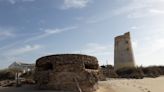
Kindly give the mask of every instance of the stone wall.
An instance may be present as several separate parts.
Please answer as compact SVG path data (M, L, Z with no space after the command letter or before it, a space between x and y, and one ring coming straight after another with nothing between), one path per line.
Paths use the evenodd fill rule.
M129 67L135 67L135 65L133 53L131 41L130 34L128 31L127 33L126 33L123 35L115 37L115 41L114 56L114 66L115 70L117 70L126 67L124 68Z
M55 55L47 56L40 58L36 61L35 80L37 83L37 88L42 89L51 89L58 90L69 91L80 92L78 91L85 92L91 92L95 90L96 90L97 86L99 69L98 60L94 57L85 55L75 54L62 54L58 55Z

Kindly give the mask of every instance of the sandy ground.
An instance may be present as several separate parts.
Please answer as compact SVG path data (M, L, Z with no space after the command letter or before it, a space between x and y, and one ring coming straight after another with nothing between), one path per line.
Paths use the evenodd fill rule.
M1 88L0 87L0 92L53 92L55 91L50 91L40 90L36 90L31 87L33 86L24 86L22 87L17 87L19 88L13 87L7 87L3 88L5 87Z
M100 81L99 84L99 89L95 92L164 92L164 77L159 77L157 78L152 78L136 79L108 79L108 81ZM24 87L17 88L13 87L7 88L1 88L0 86L0 92L56 92L56 91L40 90L35 90L33 86L22 86Z
M164 92L164 77L160 77L156 78L152 78L136 79L109 79L108 81L100 82L99 81L100 89L99 88L98 92ZM108 90L108 91L105 90L109 89ZM102 88L104 89L101 89Z

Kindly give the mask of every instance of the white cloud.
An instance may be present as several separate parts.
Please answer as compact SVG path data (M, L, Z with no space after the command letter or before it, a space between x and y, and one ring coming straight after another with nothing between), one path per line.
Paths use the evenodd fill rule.
M42 47L39 45L26 45L26 46L19 48L12 49L8 51L6 51L5 55L8 55L13 56L22 54L34 51L40 49Z
M80 16L81 17L76 17L75 20L80 21L86 19L84 17Z
M14 0L8 0L9 3L14 4L17 2Z
M93 54L104 54L104 50L105 51L110 48L108 48L109 46L102 45L95 43L90 43L85 46L85 50L81 51L84 53Z
M128 18L139 18L144 17L158 15L156 14L160 15L164 13L163 9L164 9L163 3L164 5L164 0L124 0L128 2L127 4L122 7L117 9L114 13L116 15L118 15L123 14L128 16Z
M15 35L11 32L7 31L2 31L4 32L0 32L0 37L4 37L5 35L5 37L7 36L11 36Z
M59 29L58 28L54 29L42 29L41 28L42 32L38 34L38 32L36 35L36 33L32 36L34 37L30 37L24 40L20 40L19 42L19 40L13 43L6 45L2 47L0 47L0 50L3 52L5 52L9 50L10 49L11 49L16 46L21 44L25 44L30 42L39 40L49 36L55 35L60 33L73 30L79 27L75 26L71 26L73 27L70 27ZM11 32L12 33L9 32L8 34L8 31L3 31L2 33L0 29L0 39L2 35L4 36L8 36L13 35L11 36L16 35ZM1 38L0 40L2 40Z
M132 47L135 49L137 49L138 45L137 41L132 41Z
M90 24L99 23L110 18L111 16L111 15L107 13L108 14L106 14L102 16L103 15L99 16L95 16L91 17L85 21L87 22L85 23Z
M164 10L152 9L148 10L152 13L157 14L164 14Z
M59 29L47 29L45 30L45 34L48 34L46 35L51 34L55 34L59 33L70 30L74 29L76 27L70 27L72 28Z
M164 0L121 0L125 2L127 4L124 4L121 8L119 5L119 8L109 11L110 12L101 13L101 15L97 16L99 15L95 15L87 19L86 18L86 23L92 24L95 23L99 23L107 20L114 16L121 15L121 16L124 15L128 18L135 18L150 17L158 16L162 15L163 18L164 12L164 8L163 3L164 5Z
M25 58L27 54L27 56L28 56L30 52L30 57L32 52L33 54L33 52L38 50L42 48L42 46L40 45L35 44L33 45L25 45L22 47L15 47L7 49L3 51L4 50L0 51L3 53L0 53L0 57L2 61L6 61L5 62L1 64L3 65L0 65L1 68L5 68L11 63L14 61L30 61L31 57L29 58Z
M14 29L10 28L4 28L0 27L0 40L2 40L2 39L14 36L16 34L13 33Z
M14 4L22 2L34 2L36 0L0 0L1 1L6 1L12 4Z
M163 62L163 58L164 50L163 51L164 47L164 39L152 39L151 38L150 43L145 42L143 46L143 43L138 44L137 48L134 49L136 62L138 65L146 65L144 66L151 65L157 65L164 64ZM141 40L140 42L142 42Z
M21 0L24 2L34 2L36 0Z
M62 32L64 30L56 29L46 29L45 32L47 34L54 34Z
M149 52L148 55L155 54L153 53L158 53L159 50L162 50L163 52L164 46L164 38L159 38L157 39L153 39L155 40L151 39L152 42L149 47L146 48L149 48Z
M113 65L113 46L112 46L108 44L103 44L93 43L89 43L85 45L81 50L74 52L75 53L86 54L96 56L98 58L100 65L106 64L106 61L109 60L111 65L112 63Z
M132 44L134 49L132 50L134 50L134 54L136 61L137 65L142 65L146 66L151 65L160 65L160 64L164 65L163 61L164 49L164 36L163 38L164 33L163 28L160 28L159 24L158 26L154 25L153 26L151 25L146 26L144 25L146 28L146 29L144 28L136 29L136 31L132 31L136 34L132 37L134 40L132 40ZM141 25L143 26L142 23Z
M71 26L73 27L69 27L61 29L55 28L57 29L45 29L42 34L35 36L24 41L26 43L31 41L35 41L49 36L52 35L58 34L63 32L73 30L77 28L76 26Z
M138 29L138 27L137 26L133 26L129 29L134 30Z
M64 6L63 4L62 9L76 8L83 8L87 6L87 4L92 0L64 0Z

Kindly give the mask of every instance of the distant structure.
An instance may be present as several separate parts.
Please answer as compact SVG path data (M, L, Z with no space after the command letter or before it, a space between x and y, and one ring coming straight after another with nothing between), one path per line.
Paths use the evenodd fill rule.
M135 63L133 53L131 41L130 34L130 32L128 32L123 35L115 37L115 41L114 56L114 69L117 70L122 68L131 67L135 67Z
M10 69L14 68L19 69L23 71L25 73L29 71L34 70L35 66L35 64L30 64L19 62L14 62L10 65L9 66L8 68Z
M34 78L36 82L36 87L40 89L50 89L63 91L76 92L92 92L96 90L97 88L98 77L99 71L99 66L98 61L96 58L96 57L86 55L76 54L60 54L56 55L47 56L40 58L36 61L35 78Z

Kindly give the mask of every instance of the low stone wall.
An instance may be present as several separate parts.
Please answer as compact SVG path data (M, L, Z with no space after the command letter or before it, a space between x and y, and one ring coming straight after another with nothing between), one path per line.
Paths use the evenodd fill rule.
M55 55L47 56L40 58L36 61L35 80L37 83L37 88L42 89L50 89L67 91L71 91L78 92L78 91L85 92L91 92L95 90L96 90L97 87L96 86L98 81L98 77L99 69L98 61L95 57L91 56L76 54L61 54L59 55Z

